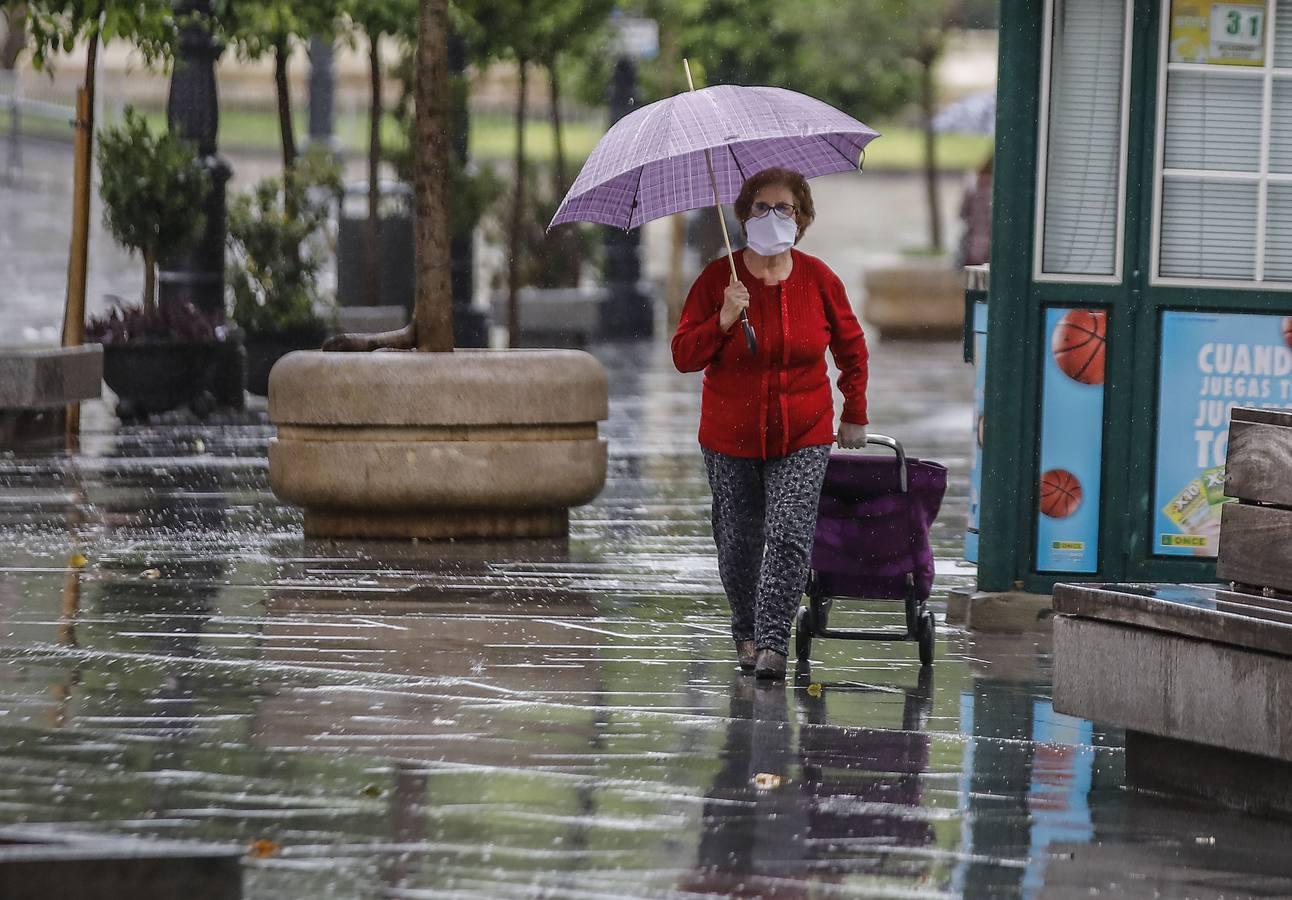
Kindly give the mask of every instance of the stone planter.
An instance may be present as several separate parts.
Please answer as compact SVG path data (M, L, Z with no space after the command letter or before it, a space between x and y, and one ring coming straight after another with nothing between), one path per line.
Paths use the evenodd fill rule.
M460 350L450 354L409 352L351 353L296 352L283 358L270 374L269 415L279 431L269 450L270 483L278 497L305 508L306 536L365 538L553 537L568 532L568 508L592 501L604 485L607 463L606 441L598 437L597 424L608 416L608 388L604 368L589 354L571 350L517 351Z
M964 311L964 278L962 270L949 267L942 259L867 269L865 276L866 299L863 311L865 321L878 330L880 339L913 339L928 340L957 338L962 335Z
M244 340L246 351L246 387L248 392L257 396L267 396L270 372L277 361L290 352L301 350L318 349L329 334L326 326L320 324L312 327L302 327L272 332L246 332Z
M518 293L520 326L522 344L527 346L566 347L576 348L585 346L599 332L601 307L608 296L607 289L553 288L523 287ZM509 321L506 291L496 291L492 297L492 319L495 324L505 324Z
M144 420L150 415L165 412L186 405L199 417L204 417L220 406L238 409L244 406L245 350L238 340L222 341L137 341L104 345L104 381L118 397L117 414L123 421Z

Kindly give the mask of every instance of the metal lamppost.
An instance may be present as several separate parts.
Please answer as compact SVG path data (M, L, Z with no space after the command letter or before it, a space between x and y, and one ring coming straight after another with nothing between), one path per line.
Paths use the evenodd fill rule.
M227 162L217 154L217 139L219 115L215 65L224 47L212 36L212 0L173 0L176 17L186 22L180 35L179 53L172 71L167 110L170 131L196 145L198 159L210 174L210 191L204 205L204 229L191 247L160 262L158 278L159 305L190 303L218 324L225 322L226 185L232 172ZM245 351L240 339L232 337L218 344L205 385L217 405L241 410L245 402Z
M607 292L599 310L599 331L602 338L614 340L632 340L652 337L654 327L654 315L650 296L641 288L640 231L606 228L604 242L606 254L605 277ZM656 57L659 49L659 26L653 19L625 15L616 9L610 21L615 37L616 59L608 95L609 118L611 126L634 110L637 91L637 61Z
M652 336L654 317L649 298L641 288L640 231L606 227L604 240L605 252L605 277L608 293L601 303L599 314L599 329L601 337L608 339L627 340L648 338ZM635 60L625 52L616 60L609 92L609 116L611 126L633 110L636 90L637 68Z
M173 133L195 144L201 162L211 174L211 190L204 209L205 225L199 239L188 249L162 262L158 279L160 304L190 302L220 323L224 321L225 294L226 184L231 174L230 166L216 152L219 112L214 66L224 47L211 34L212 0L175 0L174 11L187 22L180 35L179 53L171 77L167 110L169 127Z

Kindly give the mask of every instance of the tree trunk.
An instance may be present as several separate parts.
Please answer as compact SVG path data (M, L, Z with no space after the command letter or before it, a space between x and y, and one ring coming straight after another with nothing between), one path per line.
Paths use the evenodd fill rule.
M928 205L930 244L931 249L939 253L943 248L941 213L938 178L936 166L936 134L933 127L933 119L935 112L935 99L934 66L937 56L929 54L921 59L921 101L924 129L924 167Z
M76 141L72 238L69 250L68 277L61 345L65 347L78 346L84 343L91 187L93 163L94 104L99 36L97 30L89 38L84 83L77 96ZM65 410L65 442L69 450L79 450L80 428L80 403L70 403Z
M414 175L415 187L415 264L416 272L415 331L417 349L425 351L453 351L453 323L448 206L449 198L449 117L451 90L447 61L448 0L420 0L415 71Z
M156 289L155 285L156 269L156 260L152 249L144 249L142 254L145 276L142 303L145 312L150 314L156 310Z
M371 82L369 157L368 162L368 212L365 263L365 301L371 307L380 303L380 278L381 274L380 255L380 194L379 175L381 152L381 123L383 114L382 97L382 76L379 53L380 32L375 32L370 35L369 57Z
M556 59L554 55L546 64L549 79L550 95L550 115L553 132L554 150L554 196L558 203L567 189L565 157L563 144L562 119L560 108L560 82Z
M516 139L514 164L515 174L515 184L509 240L508 302L509 347L516 348L521 346L519 295L523 251L522 242L522 230L526 203L525 190L526 182L524 128L527 106L527 58L523 55L519 59L519 84L515 120Z
M290 55L290 43L285 39L274 44L274 75L284 170L285 175L291 170L295 163L298 154L295 140L287 68Z
M92 174L93 163L94 109L99 38L96 31L89 39L84 82L77 99L75 168L74 175L72 220L72 236L69 249L68 277L62 337L62 346L77 346L83 343L84 336Z
M26 32L25 23L27 11L25 4L18 4L9 9L6 15L6 31L4 41L0 45L0 70L12 70L16 65L18 57L26 45Z

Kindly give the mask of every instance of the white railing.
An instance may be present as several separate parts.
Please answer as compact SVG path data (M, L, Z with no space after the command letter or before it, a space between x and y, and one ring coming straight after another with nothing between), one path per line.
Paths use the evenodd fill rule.
M29 76L17 70L0 70L0 134L5 150L3 173L6 180L12 180L21 174L24 135L35 134L48 139L72 141L75 112L75 100L58 94L47 80Z

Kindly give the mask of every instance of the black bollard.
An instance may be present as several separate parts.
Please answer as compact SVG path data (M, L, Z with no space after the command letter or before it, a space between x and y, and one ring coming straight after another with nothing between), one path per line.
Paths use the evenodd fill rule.
M335 85L334 46L328 37L315 36L310 39L309 50L310 67L308 111L308 133L311 145L318 143L335 153L336 145L334 121Z

